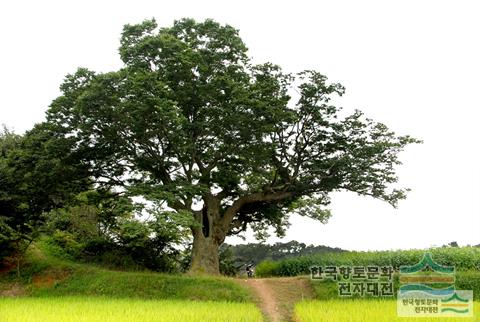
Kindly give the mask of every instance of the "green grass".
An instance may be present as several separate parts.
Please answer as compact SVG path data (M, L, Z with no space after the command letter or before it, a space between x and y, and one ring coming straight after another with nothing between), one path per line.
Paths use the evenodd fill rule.
M339 300L317 301L304 301L297 304L295 308L295 320L299 322L370 322L419 321L425 322L454 321L460 321L467 322L480 321L480 302L474 302L474 318L462 318L458 319L452 318L401 318L397 316L396 305L397 305L395 300L366 299L362 300L357 299L355 300Z
M311 283L314 294L315 299L320 300L327 300L334 299L338 298L338 286L336 282L334 281L323 281L311 280Z
M416 319L410 318L398 318L396 312L396 299L363 298L357 297L339 298L338 293L338 287L336 282L328 280L323 281L315 280L310 280L316 301L311 301L301 302L296 305L295 310L296 322L325 321L337 322L348 321L370 322L414 321L430 321L434 322L445 321L476 321L480 322L480 287L480 272L456 272L456 285L458 289L470 290L474 289L474 298L477 299L474 305L477 320L465 318L460 319L448 318L441 319L437 318L420 318ZM394 284L395 290L398 290L398 275L394 276Z
M247 302L251 301L251 293L245 288L229 278L217 277L161 274L153 272L129 272L108 270L98 266L76 263L53 256L39 244L29 250L25 263L21 270L20 284L25 290L25 295L37 297L78 296L99 296L115 298L164 299L189 300L216 301ZM8 288L8 284L18 283L15 271L0 277L0 290Z
M211 302L200 302L171 300L112 299L97 297L90 298L82 297L65 297L63 298L0 298L0 321L6 322L111 322L133 321L140 322L183 322L198 321L225 322L232 321L255 322L262 321L262 315L255 305L250 303Z
M119 297L151 299L178 299L227 301L244 302L249 300L249 292L236 283L226 278L204 277L196 277L185 275L172 275L144 272L117 272L99 269L83 268L74 271L71 276L62 281L57 281L47 287L33 287L31 294L38 297L53 296L67 296L74 295Z

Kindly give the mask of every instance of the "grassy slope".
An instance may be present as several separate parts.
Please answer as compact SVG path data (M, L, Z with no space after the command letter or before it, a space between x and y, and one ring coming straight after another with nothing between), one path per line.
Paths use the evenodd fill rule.
M32 247L27 254L26 261L21 271L20 283L17 283L17 278L14 271L0 276L0 292L15 284L22 287L24 294L37 297L66 296L100 296L120 298L164 299L247 302L251 300L249 291L228 278L216 277L197 277L185 275L172 275L149 272L125 272L108 270L92 265L76 263L49 255L45 248L40 244Z

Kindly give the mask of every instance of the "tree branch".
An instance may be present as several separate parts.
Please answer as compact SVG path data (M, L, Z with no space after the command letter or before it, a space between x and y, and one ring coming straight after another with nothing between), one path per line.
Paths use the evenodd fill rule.
M221 220L221 225L227 233L231 223L235 216L240 210L244 205L251 203L264 201L279 201L293 196L295 194L292 192L288 192L282 191L279 192L267 194L264 192L259 192L248 195L241 197L234 202L229 208L227 208Z

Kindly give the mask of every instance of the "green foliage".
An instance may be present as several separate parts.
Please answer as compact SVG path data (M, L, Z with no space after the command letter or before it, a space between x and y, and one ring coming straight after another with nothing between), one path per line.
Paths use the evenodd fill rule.
M280 265L279 266L279 262L277 262L269 260L265 260L256 266L255 271L255 275L259 277L267 277L278 276L279 274L278 270Z
M73 152L82 162L91 166L91 174L104 185L119 186L132 194L140 195L172 210L169 214L189 213L194 242L206 238L214 249L222 243L227 235L242 233L250 226L259 238L265 238L269 227L274 227L276 234L282 237L288 224L288 214L293 211L324 222L329 218L329 194L334 191L349 191L383 200L394 206L405 197L407 189L392 187L397 181L395 170L400 163L398 155L406 145L420 142L408 136L398 136L382 124L368 119L359 110L341 117L340 108L331 104L331 98L344 95L345 88L337 83L329 83L327 77L316 71L308 70L293 74L284 73L279 66L269 63L255 65L247 55L247 49L235 28L209 20L198 22L192 19L180 19L170 27L160 28L153 19L136 25L126 25L121 36L119 53L124 64L118 71L97 73L82 68L67 76L60 88L63 94L53 101L46 117L55 135L74 141ZM192 260L192 263L210 263L215 266L217 254L195 254L207 260ZM197 267L199 271L217 272L219 267ZM194 204L202 204L202 210L192 209ZM292 88L299 94L291 97Z
M99 228L99 221L97 209L95 206L89 205L80 205L78 206L68 206L70 207L56 209L50 212L47 216L46 224L43 230L50 233L54 233L57 231L69 232L73 236L80 241L86 241L95 237L99 237L100 233Z
M180 270L177 264L179 252L174 247L178 242L176 232L166 231L166 228L160 225L156 221L150 222L143 222L134 219L125 221L120 225L118 233L118 244L125 254L132 258L133 261L143 267L158 271L171 272Z
M158 271L179 271L178 262L179 251L174 247L183 242L185 235L185 224L180 217L166 215L163 211L148 210L150 215L148 219L137 219L134 212L136 208L128 197L107 191L95 190L80 193L75 199L75 203L67 207L50 211L43 233L52 237L47 239L52 246L57 246L56 254L67 258L99 263L109 267L128 269L150 269Z
M79 258L84 247L82 244L75 240L74 235L68 232L62 231L56 231L53 235L51 239L52 244L59 246L59 252L55 255L59 256L72 259Z
M234 254L231 248L232 247L222 245L220 248L219 253L219 265L220 273L223 275L230 276L234 276L238 273L238 269L236 265L235 260Z
M31 222L18 213L28 206L20 198L17 184L15 176L15 170L11 163L11 155L20 148L22 137L14 133L4 126L0 135L0 266L4 257L14 254L19 247L15 244L30 238L30 234L33 233L31 226Z
M120 223L119 230L114 232L116 235L106 236L92 236L89 238L81 238L69 232L56 230L50 238L45 238L46 242L52 245L55 255L68 259L93 262L109 267L119 269L137 270L148 269L159 271L177 271L180 269L177 263L178 251L172 247L174 241L165 239L158 235L151 235L155 233L148 223L144 223L134 219Z
M473 290L473 295L475 299L480 301L480 268L479 270L473 271L461 272L457 272L455 276L455 288L462 290Z
M271 245L264 243L255 243L232 245L222 245L223 247L227 247L231 249L234 255L235 260L235 264L238 268L250 263L258 264L266 260L271 260L276 261L288 258L308 255L317 253L332 252L339 252L344 251L338 248L333 248L325 246L320 246L308 245L294 241L290 241L285 243L278 242ZM258 272L259 266L257 266L256 271L258 276ZM271 273L267 273L263 276L269 276Z
M56 207L61 207L69 203L74 195L88 188L91 183L88 177L87 166L80 163L71 153L72 140L50 130L49 126L45 124L39 124L23 136L19 136L4 128L0 136L0 257L7 255L5 251L13 252L21 250L18 245L31 242L37 235L39 227L44 223L44 213Z
M338 299L339 295L338 294L338 285L335 281L327 280L323 281L315 280L311 280L312 290L313 288L314 294L314 298L320 300L329 300Z
M426 250L399 250L395 251L350 252L332 253L327 252L315 255L290 258L276 262L277 268L275 271L277 276L294 276L310 273L310 267L315 265L320 266L365 266L369 265L388 266L392 266L397 269L403 265L413 265L421 260ZM429 249L428 252L432 253L433 259L441 265L455 266L457 271L480 270L480 248L474 247L443 247Z

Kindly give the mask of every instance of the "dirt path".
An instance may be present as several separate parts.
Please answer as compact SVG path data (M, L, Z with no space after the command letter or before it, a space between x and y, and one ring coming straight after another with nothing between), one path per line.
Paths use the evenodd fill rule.
M279 311L279 304L271 288L269 287L264 279L251 279L246 281L246 283L254 292L260 305L260 307L264 314L269 318L271 322L276 322L281 321L281 315Z
M293 311L295 303L304 299L308 299L313 297L313 293L309 281L305 278L294 277L292 278L273 278L255 279L241 280L242 283L250 288L255 295L258 304L264 314L270 322L274 322L293 321Z

